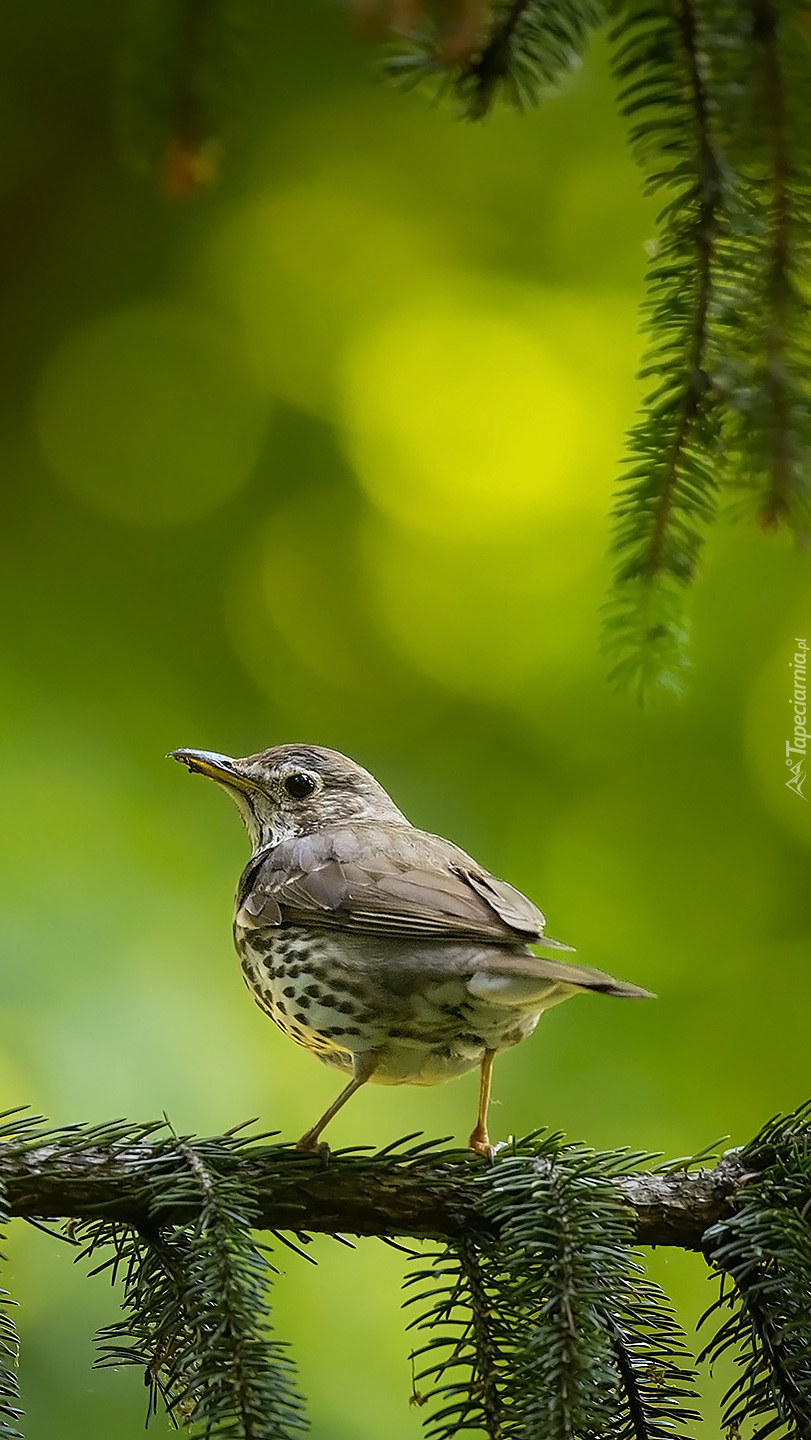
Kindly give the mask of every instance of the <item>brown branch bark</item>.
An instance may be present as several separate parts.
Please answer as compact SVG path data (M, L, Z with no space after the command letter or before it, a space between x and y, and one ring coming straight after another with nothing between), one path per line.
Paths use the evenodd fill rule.
M255 1147L240 1154L222 1150L210 1164L214 1171L238 1175L256 1201L256 1228L421 1239L498 1239L498 1221L484 1215L471 1173L482 1165L476 1158L440 1157L401 1161L391 1157L335 1157L328 1164L286 1147ZM156 1224L186 1222L196 1213L191 1202L154 1203L157 1179L176 1163L164 1144L138 1143L131 1146L74 1148L48 1144L0 1157L0 1171L10 1216L49 1221L64 1219L113 1220L153 1229ZM712 1169L691 1172L647 1173L620 1178L617 1183L637 1215L636 1241L643 1245L667 1245L700 1250L705 1229L730 1213L737 1193L752 1176L738 1152L731 1151Z

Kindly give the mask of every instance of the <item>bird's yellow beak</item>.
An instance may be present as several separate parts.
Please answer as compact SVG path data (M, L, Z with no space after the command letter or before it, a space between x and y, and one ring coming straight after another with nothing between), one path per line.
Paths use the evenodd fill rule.
M256 789L256 782L239 771L239 761L220 753L189 749L179 749L169 753L169 758L173 758L187 767L190 772L202 774L226 786L243 791Z

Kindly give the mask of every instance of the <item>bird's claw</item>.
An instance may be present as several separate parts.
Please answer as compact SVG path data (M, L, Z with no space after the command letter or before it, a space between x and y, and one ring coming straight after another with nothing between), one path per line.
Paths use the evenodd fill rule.
M469 1148L478 1155L487 1160L490 1165L494 1163L496 1151L490 1141L486 1130L477 1126L472 1133L469 1139Z
M325 1166L329 1163L331 1153L329 1145L325 1142L319 1141L318 1136L311 1131L307 1131L296 1143L296 1149L317 1155L321 1159Z

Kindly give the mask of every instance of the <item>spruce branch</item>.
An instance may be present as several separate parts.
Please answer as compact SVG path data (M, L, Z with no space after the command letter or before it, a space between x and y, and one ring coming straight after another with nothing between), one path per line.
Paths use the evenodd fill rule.
M808 1215L811 1204L811 1144L801 1122L811 1119L811 1107L807 1106L792 1116L771 1121L742 1153L742 1159L759 1172L739 1195L733 1214L709 1229L706 1238L708 1259L721 1276L721 1295L701 1321L730 1310L700 1357L711 1362L731 1350L741 1371L725 1397L724 1423L734 1432L745 1419L755 1420L754 1440L770 1435L807 1440L811 1433L811 1232ZM732 1290L724 1284L725 1276L734 1283Z
M601 0L496 0L490 7L485 31L479 45L470 53L450 57L441 31L426 21L424 28L391 47L384 64L386 72L401 83L411 85L433 78L439 94L451 94L461 118L473 121L485 119L500 98L522 111L537 104L541 95L550 91L579 64L591 32L605 16Z
M451 1243L407 1278L408 1304L422 1307L415 1326L430 1336L414 1357L429 1357L417 1380L432 1378L435 1388L420 1400L440 1404L426 1422L431 1440L450 1440L464 1430L478 1427L499 1440L538 1435L550 1440L580 1440L580 1436L658 1440L679 1435L696 1414L685 1404L693 1395L684 1340L658 1290L644 1281L630 1251L635 1217L617 1181L640 1157L621 1152L600 1155L552 1136L532 1138L472 1181L482 1193L484 1213L498 1219L498 1241L483 1243L468 1239Z
M634 1218L621 1182L642 1158L622 1151L596 1155L584 1147L560 1144L560 1137L549 1137L540 1153L531 1158L531 1182L521 1173L521 1156L491 1173L488 1207L495 1213L508 1212L502 1235L508 1277L502 1300L512 1313L525 1311L530 1326L511 1383L517 1433L551 1436L610 1435L614 1437L673 1437L684 1433L684 1426L697 1417L687 1403L693 1397L691 1364L682 1334L658 1288L644 1281L632 1253Z
M675 1440L694 1419L691 1363L681 1333L662 1294L643 1277L630 1247L641 1240L699 1248L732 1285L719 1304L731 1309L705 1353L710 1358L736 1347L744 1371L726 1399L729 1425L753 1415L759 1439L775 1432L811 1438L811 1327L807 1299L811 1282L811 1103L770 1123L750 1145L697 1172L703 1157L651 1166L651 1156L620 1151L598 1154L542 1131L504 1147L491 1167L470 1154L406 1139L376 1154L338 1153L328 1166L308 1153L231 1133L205 1141L176 1136L164 1125L111 1124L50 1130L12 1115L0 1133L0 1173L9 1217L82 1217L69 1231L113 1278L124 1275L124 1319L102 1333L102 1362L144 1364L150 1386L150 1413L161 1394L171 1415L198 1435L233 1440L292 1440L302 1421L284 1348L268 1337L264 1263L250 1228L286 1229L303 1239L310 1230L441 1239L442 1247L411 1278L427 1339L417 1352L432 1383L430 1429L433 1440L449 1440L464 1429L482 1426L493 1440L537 1434L568 1440Z
M182 199L216 179L223 140L237 96L248 47L249 21L246 0L133 0L128 28L124 40L118 102L121 148L134 169L156 175L166 196Z
M469 1236L484 1241L499 1238L498 1218L484 1212L479 1192L470 1182L481 1172L481 1163L467 1151L443 1150L424 1142L407 1148L412 1136L376 1155L334 1152L328 1167L290 1145L267 1145L254 1140L237 1149L225 1138L204 1141L209 1166L221 1176L236 1176L255 1207L253 1227L275 1231L337 1233L444 1240ZM68 1128L36 1133L27 1141L19 1138L0 1143L0 1178L5 1183L10 1216L44 1221L70 1219L115 1221L147 1232L155 1226L191 1224L198 1213L197 1197L186 1186L176 1187L173 1176L186 1170L162 1121L135 1127L124 1122L105 1126ZM705 1230L729 1211L748 1170L739 1152L732 1151L712 1169L669 1171L638 1167L638 1173L618 1177L616 1182L635 1212L635 1242L700 1250Z
M498 1349L494 1334L495 1320L488 1295L486 1273L474 1243L462 1240L457 1248L470 1299L473 1337L476 1359L475 1366L476 1388L481 1398L481 1411L488 1436L496 1440L502 1435L504 1405L498 1382Z
M407 1328L428 1332L430 1339L412 1351L411 1361L427 1361L414 1377L415 1390L421 1405L439 1402L424 1421L429 1440L450 1440L464 1430L483 1429L489 1440L504 1440L505 1428L506 1383L509 1379L504 1352L497 1331L503 1323L491 1272L498 1249L493 1245L480 1249L472 1240L462 1239L429 1256L413 1256L420 1266L405 1276L404 1288L415 1291L404 1301L404 1309L418 1304L420 1312ZM417 1383L427 1379L433 1383L428 1394L416 1390Z
M719 239L730 180L712 120L722 98L714 92L708 49L710 44L698 0L668 0L660 9L645 0L627 0L611 36L622 112L630 122L631 142L652 193L666 188L669 196L659 218L660 233L648 275L647 322L650 345L641 374L651 384L643 414L629 435L629 459L614 512L617 562L614 594L606 609L605 642L613 663L611 679L645 697L657 689L679 690L688 655L682 595L696 573L705 531L715 516L717 488L713 460L719 422L712 373L715 365L713 324L718 306Z
M355 12L368 19L387 14L398 37L388 48L383 67L405 86L428 80L467 120L482 120L502 100L524 110L556 87L579 65L592 31L609 9L615 20L611 39L620 103L648 190L664 197L644 308L648 347L642 372L649 391L631 432L614 515L615 584L605 609L604 637L612 681L644 698L661 691L679 692L690 660L686 597L698 573L706 534L727 494L767 531L784 525L805 542L811 534L811 334L809 301L811 240L811 57L806 0L434 0L352 0ZM249 0L133 0L120 105L125 148L133 162L157 175L167 195L185 196L215 178L222 138L236 101L250 33Z
M684 1335L663 1292L640 1274L631 1273L626 1279L613 1313L606 1319L612 1340L620 1383L621 1397L618 1412L618 1440L672 1440L685 1424L697 1418L691 1404L696 1398L694 1386L694 1361L686 1346Z
M269 1335L270 1313L265 1294L268 1265L250 1234L255 1205L236 1174L223 1175L210 1165L206 1141L195 1144L174 1137L172 1171L163 1171L161 1193L170 1204L189 1204L197 1211L195 1220L185 1225L164 1224L153 1212L136 1228L98 1219L73 1234L85 1244L80 1259L109 1248L113 1254L95 1268L124 1273L123 1320L105 1328L99 1336L100 1365L135 1364L143 1368L150 1391L149 1414L155 1413L160 1395L172 1420L189 1427L193 1435L229 1440L292 1440L303 1428L302 1403L293 1386L292 1367L284 1346ZM242 1143L231 1136L218 1143L218 1152L238 1153Z
M8 1291L0 1288L0 1440L22 1440L22 1434L17 1423L23 1413L19 1406L20 1395L17 1368L19 1352L19 1341L10 1308L14 1304ZM7 1201L4 1189L0 1181L0 1226L4 1228L9 1218ZM0 1260L6 1258L0 1255Z
M618 1386L606 1316L612 1296L627 1268L633 1226L621 1195L613 1186L602 1185L601 1166L584 1179L593 1157L589 1152L555 1152L554 1137L545 1152L527 1163L521 1156L504 1162L489 1185L488 1208L504 1213L502 1304L524 1320L511 1392L518 1412L516 1433L546 1435L551 1440L567 1440L607 1431L607 1416L615 1411Z
M766 531L784 525L805 539L811 522L811 344L809 332L808 276L811 186L811 54L804 7L793 0L782 6L770 0L750 0L746 8L748 27L737 48L737 102L727 117L732 140L740 154L742 214L738 253L741 276L737 350L731 356L729 380L731 415L724 435L729 481Z
M0 1290L0 1437L4 1440L23 1440L17 1424L23 1413L19 1405L20 1395L17 1368L19 1352L19 1340L9 1308L14 1303L6 1290Z
M778 44L778 12L772 0L756 0L754 34L763 49L764 106L773 180L769 233L769 261L767 270L766 291L771 320L767 342L766 382L773 417L771 459L768 485L760 507L761 520L766 528L772 528L791 513L794 438L791 420L790 379L786 357L788 312L792 302L792 287L789 273L792 219L789 191L790 162L787 132L786 100Z
M19 1356L19 1339L11 1311L16 1304L6 1289L0 1289L0 1440L24 1440L18 1423L24 1413L19 1404L20 1392L17 1371ZM28 1116L21 1110L12 1110L0 1116L0 1148L25 1146L38 1138L42 1132L40 1117ZM0 1174L0 1239L10 1218L9 1202L2 1174ZM6 1256L0 1255L0 1261L4 1261Z

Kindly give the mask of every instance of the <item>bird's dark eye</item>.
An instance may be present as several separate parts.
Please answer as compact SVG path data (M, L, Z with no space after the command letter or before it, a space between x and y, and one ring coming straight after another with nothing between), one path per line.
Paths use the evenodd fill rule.
M304 799L313 793L316 788L316 781L313 776L305 772L295 772L286 777L284 781L284 788L291 797L298 799Z

